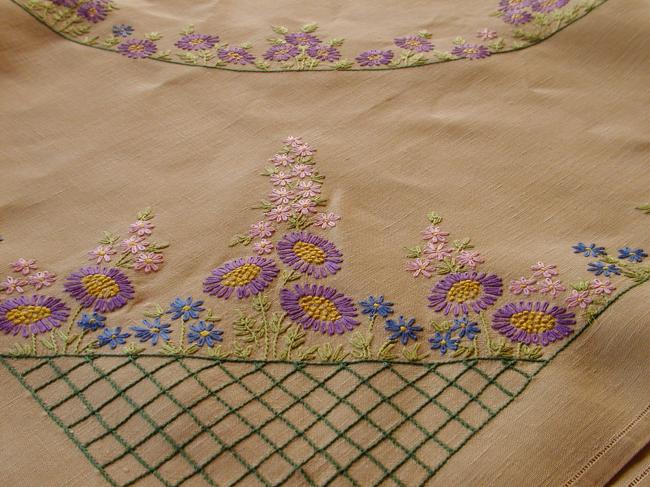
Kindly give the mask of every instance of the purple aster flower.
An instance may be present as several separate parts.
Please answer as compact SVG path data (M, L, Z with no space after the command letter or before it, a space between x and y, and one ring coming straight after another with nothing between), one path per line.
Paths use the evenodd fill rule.
M519 10L524 8L529 7L533 4L535 0L500 0L499 5L499 10L503 11L514 10Z
M295 232L286 235L278 242L277 247L278 254L281 260L288 266L299 272L305 273L317 279L322 278L340 271L342 260L342 254L333 243L319 236L305 232Z
M555 10L563 7L569 3L569 0L534 0L531 5L532 9L537 12L549 13Z
M125 274L116 268L101 268L97 266L83 268L67 277L64 289L85 308L93 307L94 311L101 313L113 311L122 307L135 296L134 289L131 283Z
M323 44L313 45L307 50L307 54L311 57L318 60L328 62L333 62L339 60L341 56L340 52L336 48L332 46Z
M174 45L181 49L191 51L211 49L219 42L219 37L205 34L199 34L195 33L182 36Z
M265 53L263 57L270 61L286 61L300 54L300 50L296 46L292 44L278 44L270 47Z
M446 354L447 350L451 350L454 351L458 349L459 338L456 338L451 335L451 331L446 331L444 334L440 332L436 332L434 336L428 339L432 350L439 350L440 354L442 355Z
M380 316L384 318L393 313L393 308L394 304L391 302L385 301L384 296L374 297L376 296L370 296L364 301L359 302L363 314L369 315L370 318L375 318L376 316Z
M84 3L79 6L76 14L90 22L95 23L105 20L108 14L108 12L105 3L101 0L97 0Z
M582 253L586 257L597 257L601 255L605 255L607 254L604 247L598 246L594 243L587 245L581 242L580 242L573 246L574 253Z
M129 25L125 24L117 24L112 27L112 32L114 36L119 37L127 37L133 33L134 31L133 27Z
M517 303L509 303L496 311L492 320L492 328L508 338L513 342L541 345L545 345L562 339L573 333L572 325L576 325L575 314L568 312L565 308L554 306L549 309L550 305L548 302L521 302Z
M118 45L117 50L122 54L130 58L136 59L137 58L147 58L156 53L157 51L157 47L155 43L147 39L134 39L129 39Z
M255 57L251 54L245 49L240 47L231 47L219 49L218 53L218 57L223 61L227 63L234 64L242 64L240 65L250 64L255 61Z
M285 39L288 43L296 46L305 47L310 47L321 43L321 40L317 37L308 33L299 32L297 33L292 33L285 35Z
M16 335L20 332L24 338L32 334L44 333L62 325L69 318L70 310L67 305L57 298L41 295L34 295L30 297L22 296L8 299L0 303L0 329L6 334Z
M471 272L448 274L444 279L437 283L431 291L429 298L429 306L437 312L443 312L446 316L450 311L456 316L468 314L472 310L477 313L493 305L502 293L502 281L500 277L483 273Z
M464 43L456 46L452 50L452 55L462 58L471 59L469 60L477 59L481 59L490 56L490 52L488 48L482 45Z
M141 323L145 326L132 326L131 330L135 331L135 338L139 338L142 343L149 341L155 346L160 338L164 341L169 341L172 330L170 329L171 325L167 323L161 323L160 318L158 317L150 321L145 319Z
M413 36L407 36L394 39L394 44L403 49L415 52L428 52L432 50L433 46L431 42L425 37L412 35Z
M619 251L618 259L627 260L631 262L639 263L643 261L648 255L643 249L639 248L633 249L627 246L617 250Z
M237 298L240 299L255 295L263 291L273 280L278 275L279 271L273 260L255 256L251 257L234 259L211 271L211 275L204 280L203 288L205 293L222 298L227 299L236 291Z
M85 331L96 331L101 328L105 326L106 317L95 312L91 315L84 313L81 318L81 319L77 321L78 326L82 328Z
M533 17L531 13L527 10L519 9L512 9L504 12L502 16L502 20L507 23L515 25L525 24L531 21Z
M407 344L409 340L417 341L417 333L423 330L421 326L415 324L415 318L405 320L403 316L400 316L398 320L390 319L386 321L385 329L391 333L388 340L399 340L403 345Z
M292 321L302 325L304 329L310 329L331 335L335 333L340 334L352 329L360 323L354 318L358 315L352 299L332 288L307 284L305 285L295 285L294 290L282 289L280 293L280 304Z
M109 345L111 349L115 349L118 345L126 343L126 339L132 335L129 333L122 333L121 327L116 327L114 328L105 328L101 334L97 338L99 347Z
M475 336L481 332L481 330L477 323L469 320L467 316L463 316L462 318L455 318L453 324L450 329L451 332L457 334L459 338L465 338L470 341L474 339Z
M192 319L198 319L201 312L205 310L202 306L204 301L194 301L192 297L184 299L177 296L171 304L170 302L170 308L166 313L172 315L172 320L181 319L186 322Z
M588 271L593 273L599 277L602 273L605 277L609 277L612 275L620 275L621 271L619 267L614 264L609 264L607 265L600 261L588 263Z
M360 54L356 59L359 65L364 66L374 66L385 65L389 64L395 54L390 50L369 50Z
M207 324L203 321L199 321L199 322L190 326L190 330L187 335L188 339L188 343L195 343L197 346L202 347L206 344L210 349L217 343L223 340L222 336L224 332L221 330L214 328L214 323Z

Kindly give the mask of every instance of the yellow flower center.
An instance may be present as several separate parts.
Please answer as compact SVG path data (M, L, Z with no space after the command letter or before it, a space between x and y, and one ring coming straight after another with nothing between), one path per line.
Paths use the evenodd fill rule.
M261 267L255 264L247 263L227 273L222 277L221 282L224 286L234 287L243 286L251 282L258 276L261 271Z
M466 54L475 54L479 51L475 48L466 48L465 51Z
M160 329L156 327L152 327L154 328L151 328L151 333L159 333L160 331Z
M321 296L304 296L299 299L298 303L305 312L308 315L312 318L318 319L322 321L335 321L341 319L342 317L335 304L330 300Z
M206 330L203 330L199 332L199 335L203 337L209 336L210 332Z
M203 43L203 39L199 38L195 38L189 41L189 43L193 45L198 45Z
M112 278L103 274L90 274L92 275L84 276L81 280L87 293L95 297L104 299L114 297L121 291L116 281Z
M131 52L140 52L144 50L144 46L140 44L132 44L128 46L128 50Z
M6 314L6 318L11 321L15 325L28 325L39 321L50 316L52 311L49 308L41 306L25 305L27 306L19 306L10 310Z
M543 312L535 311L523 311L515 314L510 317L510 323L517 328L532 333L537 333L553 329L556 324L556 319L551 315Z
M453 284L447 294L447 301L456 302L463 302L472 300L478 297L481 291L481 284L474 280L463 280Z
M400 331L403 332L407 331L407 327L403 325L401 326L400 327Z
M294 244L292 249L294 253L304 261L309 263L314 264L320 265L324 263L326 255L322 249L316 245L307 242L299 241Z

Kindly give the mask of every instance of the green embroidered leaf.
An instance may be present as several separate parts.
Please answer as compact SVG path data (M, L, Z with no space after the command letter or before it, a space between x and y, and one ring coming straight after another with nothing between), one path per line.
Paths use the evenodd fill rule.
M252 237L248 235L239 234L234 236L231 240L229 244L229 247L233 247L238 245L241 244L245 246L249 245L252 241Z
M306 349L302 349L297 352L297 359L300 361L310 361L315 359L318 348L318 346L313 346Z
M450 329L452 325L452 321L444 321L439 323L433 320L430 321L430 326L431 326L433 330L438 332L443 333Z
M348 354L348 353L343 350L343 346L341 345L334 347L328 342L317 348L320 359L326 362L339 362L343 360Z
M436 269L438 274L443 275L451 273L455 273L461 271L463 267L456 262L454 258L445 258L440 263L439 267Z
M463 37L459 36L456 36L452 41L453 44L456 45L461 45L466 43L467 42Z
M646 214L650 214L650 202L649 204L643 205L640 206L635 209L637 209L642 211Z
M250 209L261 209L267 211L273 208L274 206L271 202L264 200L263 200L256 206L254 206Z
M302 277L301 273L294 270L283 270L280 275L280 279L283 284L284 285L285 285L290 282L292 282L298 280Z
M147 39L151 41L156 41L162 39L163 35L158 32L149 32L151 33L147 33L143 36Z
M503 50L505 47L505 41L501 38L498 39L487 44L491 51L497 52Z
M234 335L246 343L252 343L257 344L263 333L262 327L258 324L256 319L240 312L240 317L233 323Z
M359 331L355 331L351 336L349 341L353 349L352 354L353 357L359 359L371 359L371 347L374 337L371 333L365 334Z
M386 340L379 349L377 353L377 358L381 360L391 361L397 358L397 357L393 350L397 343L396 341Z
M435 50L434 52L433 50L433 55L440 61L448 61L456 59L456 56L452 55L450 52L442 51Z
M334 64L334 69L339 70L347 70L351 69L354 64L353 62L347 59L343 59Z
M418 31L417 34L419 36L427 39L431 39L432 38L432 34L429 32L425 30L420 30L422 31Z
M27 344L23 345L19 343L15 343L12 348L9 349L9 354L15 357L32 356L34 353L32 346Z
M122 353L126 355L132 356L136 356L140 354L145 351L145 348L136 346L134 343L131 343L124 347L123 348Z
M150 318L158 318L162 317L165 313L165 311L158 303L152 305L152 307L148 309L143 313L145 317Z
M221 345L216 345L208 351L209 356L213 357L220 360L223 359L227 358L230 354L231 353L226 350L225 351Z
M233 346L232 354L239 358L246 359L250 357L253 349L251 345L247 346L243 346L239 343L234 341Z
M344 38L334 38L330 40L325 43L327 44L334 47L339 47L343 45L345 40Z
M407 259L408 258L418 258L422 256L422 249L420 246L416 246L411 248L407 247L403 247L406 252Z
M311 33L315 32L318 28L318 27L317 23L310 23L306 24L301 27L301 31L305 33Z
M410 349L405 347L403 348L402 353L403 357L407 360L411 362L419 362L426 358L429 354L428 352L420 354L419 349L421 344L416 342Z
M430 212L427 216L428 220L434 225L438 225L439 224L443 221L443 217L442 217L435 212Z
M189 35L194 33L195 31L195 27L193 24L189 24L188 26L180 31L180 35L184 36L185 35Z
M288 33L289 31L290 30L286 27L282 26L272 26L272 30L276 33L280 35L284 35Z
M452 245L454 249L458 252L465 250L474 248L474 245L471 244L471 239L468 237L461 240L455 240Z
M117 234L116 234L104 231L104 238L100 239L98 243L104 245L114 245L120 238L121 237Z

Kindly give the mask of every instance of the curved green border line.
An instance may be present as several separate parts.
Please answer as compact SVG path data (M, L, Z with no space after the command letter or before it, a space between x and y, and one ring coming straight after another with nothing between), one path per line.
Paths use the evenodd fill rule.
M406 66L363 68L335 69L288 70L278 69L270 69L266 70L258 69L239 69L222 66L213 66L185 63L180 61L150 58L146 58L146 60L198 68L212 69L235 72L256 73L287 73L306 72L310 73L315 72L361 72L388 71L412 68L419 68L432 65L443 64L454 61L467 60L463 58L447 59L447 60L427 62L423 64ZM500 51L491 52L491 56L509 53L529 48L541 43L552 37L586 16L609 1L610 0L595 0L597 3L590 9L585 11L579 16L551 32L543 38L520 47L515 47ZM9 0L28 14L39 23L62 38L79 45L113 53L120 53L114 49L85 43L71 37L67 36L41 20L31 11L17 0ZM139 59L136 61L143 61Z

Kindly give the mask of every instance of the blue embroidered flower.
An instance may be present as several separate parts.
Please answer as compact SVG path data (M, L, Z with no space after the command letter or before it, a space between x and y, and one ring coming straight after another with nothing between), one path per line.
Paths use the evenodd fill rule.
M84 313L81 318L77 323L84 331L95 331L100 328L104 328L105 324L106 317L95 312L90 315Z
M598 261L596 262L592 262L588 264L588 271L593 273L598 276L603 275L607 278L613 274L618 275L622 274L620 268L614 264L607 265L602 262Z
M99 347L101 347L108 344L111 349L115 349L119 344L126 344L126 338L132 335L129 333L122 333L121 327L117 327L113 328L105 328L102 333L102 334L98 336L98 343Z
M415 325L415 318L412 318L407 321L401 315L398 320L387 320L385 327L386 330L393 333L389 336L389 340L395 340L399 339L403 345L407 344L409 339L417 340L417 332L422 331L422 327Z
M618 258L621 259L639 263L642 262L645 257L648 257L648 254L644 250L639 248L635 249L631 249L630 247L624 247L618 250L619 254Z
M434 336L429 338L432 350L439 350L443 356L448 350L458 350L458 345L459 339L451 336L451 331L448 331L443 334L437 331Z
M214 346L216 342L221 342L223 332L222 330L214 329L214 324L207 324L203 321L199 321L199 322L190 326L190 331L187 335L188 339L188 343L195 343L200 347L206 345L211 348Z
M160 318L156 318L152 321L144 320L142 322L144 326L135 326L131 327L131 330L135 331L135 337L140 339L141 342L146 342L150 340L152 345L156 345L159 339L159 338L167 342L170 338L171 331L170 328L170 324L160 324Z
M170 305L170 309L166 312L172 315L172 319L176 320L180 318L184 321L187 321L191 319L197 319L201 311L205 311L201 306L204 301L195 301L189 296L185 301L178 296Z
M129 25L125 24L117 24L112 27L112 32L114 36L119 37L127 37L133 33L134 31L133 27Z
M586 257L597 257L602 255L606 255L605 247L596 246L595 242L587 246L581 242L573 246L574 253L582 253Z
M481 332L480 328L476 322L471 322L466 315L461 318L454 319L454 323L450 329L450 332L456 332L459 338L466 338L469 340L473 340L476 335Z
M368 315L372 318L379 316L385 319L388 315L393 313L393 303L384 301L384 296L375 297L370 295L366 300L359 303L362 309L362 313Z

